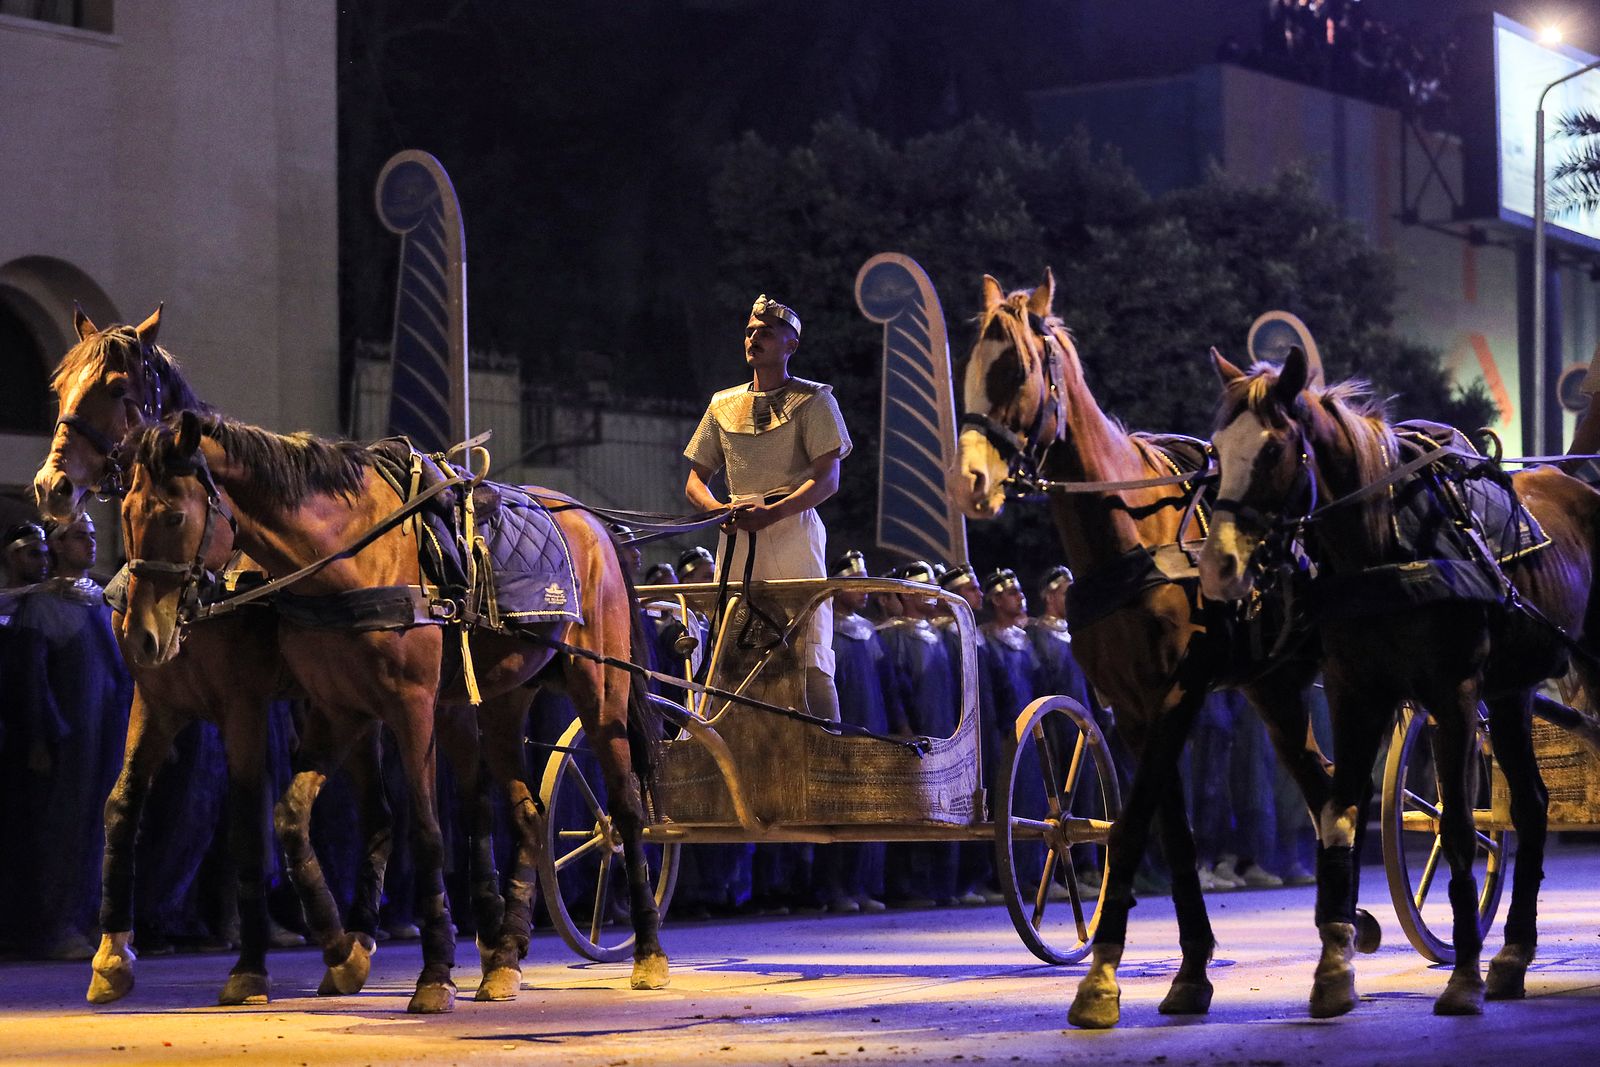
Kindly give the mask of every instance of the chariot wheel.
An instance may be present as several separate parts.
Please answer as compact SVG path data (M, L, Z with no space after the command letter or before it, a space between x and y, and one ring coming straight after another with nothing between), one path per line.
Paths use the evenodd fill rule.
M540 795L546 816L544 845L538 867L546 908L559 935L577 954L597 962L616 962L629 958L634 946L621 835L611 820L605 786L598 759L589 749L581 722L575 720L561 737L545 768ZM664 918L678 875L679 844L645 843L644 851L649 865L658 910Z
M1052 695L1034 700L1017 719L999 754L994 806L996 862L1002 892L1017 932L1032 953L1050 964L1068 964L1080 961L1089 953L1105 891L1105 878L1091 888L1081 880L1081 871L1104 870L1104 849L1112 824L1120 811L1120 788L1104 736L1091 716L1075 700Z
M1399 921L1413 947L1430 962L1454 964L1453 919L1447 889L1449 874L1440 832L1439 790L1432 740L1436 727L1428 715L1409 704L1403 706L1390 742L1382 786L1381 833L1386 874ZM1494 825L1491 810L1493 760L1485 723L1481 723L1476 735L1476 760L1472 788L1476 842L1474 873L1479 886L1478 919L1480 935L1486 935L1493 922L1504 886L1509 857L1506 831Z

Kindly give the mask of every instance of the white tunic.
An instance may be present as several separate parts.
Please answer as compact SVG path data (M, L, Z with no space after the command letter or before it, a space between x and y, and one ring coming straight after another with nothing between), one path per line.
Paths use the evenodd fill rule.
M819 457L838 450L842 460L853 447L829 385L793 378L780 389L759 393L748 384L716 393L684 453L693 462L714 471L725 468L732 503L758 503L790 493L808 478L810 465ZM814 509L808 509L759 531L752 579L826 577L826 531ZM814 614L805 636L808 648L806 664L833 676L832 605L825 602ZM741 534L729 564L731 581L742 579L751 535ZM717 558L721 567L726 545L726 536L719 538Z

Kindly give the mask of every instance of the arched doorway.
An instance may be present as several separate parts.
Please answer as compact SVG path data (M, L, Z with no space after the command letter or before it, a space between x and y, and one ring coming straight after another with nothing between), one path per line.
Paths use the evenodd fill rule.
M47 356L39 339L15 306L22 294L0 286L0 379L5 383L0 392L0 433L44 434L49 432L52 420L51 399L48 386Z

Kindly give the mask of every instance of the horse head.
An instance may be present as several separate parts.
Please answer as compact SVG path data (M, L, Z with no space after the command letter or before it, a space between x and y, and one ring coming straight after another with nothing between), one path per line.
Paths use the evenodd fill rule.
M999 282L988 274L983 277L984 309L979 317L978 339L968 358L964 375L962 428L959 440L960 468L964 476L964 490L957 502L968 518L994 519L1003 507L1007 483L1038 476L1044 453L1065 429L1062 377L1066 360L1077 361L1070 337L1051 309L1054 292L1054 276L1047 267L1041 286L1005 294Z
M1209 599L1242 600L1254 586L1254 573L1249 565L1266 536L1280 523L1313 477L1307 427L1308 403L1302 395L1310 381L1310 367L1302 349L1294 347L1281 368L1260 363L1247 374L1213 348L1210 355L1224 391L1212 441L1219 469L1219 482L1210 531L1203 546L1199 565L1203 592Z
M173 426L170 422L146 428L138 439L122 514L124 542L129 556L130 583L122 633L125 651L137 666L154 667L169 661L179 652L184 624L198 603L200 585L207 572L220 573L233 551L236 531L230 507L215 486L201 448L200 416L186 409Z
M35 499L42 512L57 519L67 519L80 508L86 492L112 488L119 467L113 455L130 430L160 417L168 390L178 384L172 359L156 344L161 315L161 306L138 326L115 324L101 330L75 305L73 322L80 341L65 354L51 381L60 405L51 450L33 481Z

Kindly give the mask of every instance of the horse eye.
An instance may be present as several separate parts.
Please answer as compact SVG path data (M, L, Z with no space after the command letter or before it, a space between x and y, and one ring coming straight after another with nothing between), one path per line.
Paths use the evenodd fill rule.
M1264 461L1268 463L1275 463L1281 456L1283 452L1283 445L1278 441L1274 439L1266 441L1261 450L1261 456Z
M175 511L167 511L162 514L160 518L161 525L172 527L181 526L186 520L186 516L183 512Z

